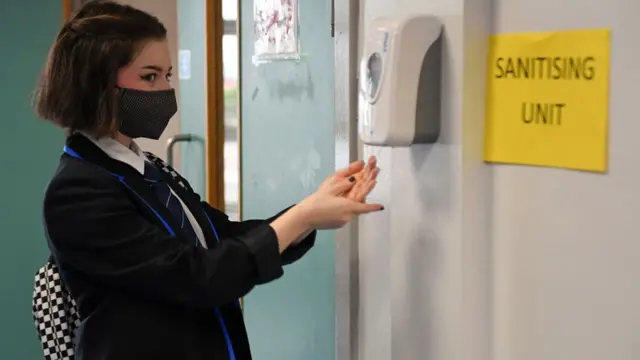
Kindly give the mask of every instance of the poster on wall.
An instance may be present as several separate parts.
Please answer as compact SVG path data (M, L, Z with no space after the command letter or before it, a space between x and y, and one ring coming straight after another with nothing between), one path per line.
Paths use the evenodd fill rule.
M255 65L280 60L300 60L298 29L298 0L254 0L254 14L253 18L254 28L254 50L253 61Z
M490 37L487 75L484 161L509 164L551 167L602 173L607 173L608 139L610 49L611 34L609 29L581 29L533 33L497 34Z

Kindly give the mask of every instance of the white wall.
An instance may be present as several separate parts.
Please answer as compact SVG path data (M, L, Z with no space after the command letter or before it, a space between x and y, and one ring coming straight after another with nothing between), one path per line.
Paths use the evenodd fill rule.
M176 91L176 95L178 98L178 104L180 104L179 97L179 87L177 55L178 53L178 28L177 5L177 0L119 0L120 3L130 5L142 10L148 12L157 17L165 26L168 32L167 39L171 54L171 58L174 69L172 85ZM180 132L180 113L178 109L178 112L171 120L167 128L159 140L140 139L136 141L144 150L149 151L166 160L166 148L167 140ZM174 167L179 169L180 161L180 145L174 146Z
M610 97L609 174L601 175L561 170L513 166L494 166L494 222L496 301L496 360L564 360L569 359L592 360L600 359L633 360L640 358L640 280L640 243L638 239L640 204L640 162L637 158L640 129L637 111L640 70L637 66L640 4L637 0L607 0L556 1L495 0L495 32L544 31L562 29L604 27L612 29Z
M438 144L404 149L364 148L364 154L378 154L383 173L372 199L386 202L388 211L360 219L359 252L358 348L359 359L374 360L432 359L443 360L556 360L637 359L640 355L640 343L637 338L640 327L640 282L635 279L640 271L640 246L636 241L638 229L640 162L635 159L640 128L635 109L640 73L637 63L640 2L633 0L534 1L524 0L397 0L364 0L364 27L374 17L395 12L421 11L441 16L445 24L443 134ZM544 31L607 26L613 30L610 102L610 172L604 176L563 170L503 165L486 165L481 162L484 113L484 85L487 35L492 32Z
M392 149L365 146L364 153L378 155L382 171L379 183L370 200L380 200L388 206L385 212L361 218L359 226L359 285L358 340L359 358L368 360L461 359L490 360L491 328L491 290L489 260L490 251L488 231L491 188L489 168L481 162L482 141L485 46L490 24L490 4L488 0L400 0L393 2L385 0L364 0L364 29L372 18L392 13L425 12L440 16L445 26L443 47L442 108L443 128L438 144Z

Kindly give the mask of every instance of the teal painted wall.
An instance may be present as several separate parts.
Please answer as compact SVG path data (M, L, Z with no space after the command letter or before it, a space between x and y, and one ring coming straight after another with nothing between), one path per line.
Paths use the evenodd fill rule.
M251 60L253 53L252 0L241 0L241 91L242 101L243 217L248 218L261 218L271 215L314 191L321 181L334 171L333 40L330 35L330 0L300 0L300 26L301 48L307 59L300 63L290 62L273 63L255 67ZM330 360L334 358L334 246L332 232L321 232L316 247L298 263L286 269L284 278L255 290L246 298L245 315L255 360Z
M31 299L34 273L45 261L48 254L43 232L41 211L43 192L56 166L64 141L62 131L36 119L30 107L31 95L49 48L61 24L61 1L43 0L2 0L0 6L0 76L2 83L0 90L0 135L0 164L11 176L2 176L0 183L0 227L2 234L0 249L0 359L37 360L43 357L31 315Z
M204 139L206 132L206 52L205 33L206 29L205 8L205 0L178 0L178 43L179 49L191 50L191 78L186 80L180 80L180 132L199 135ZM179 171L190 183L194 189L204 198L206 184L205 150L203 142L187 142L179 144L181 161Z

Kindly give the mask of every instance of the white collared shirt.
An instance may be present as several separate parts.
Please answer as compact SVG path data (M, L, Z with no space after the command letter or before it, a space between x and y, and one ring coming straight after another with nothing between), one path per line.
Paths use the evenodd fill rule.
M85 133L80 133L90 140L111 158L118 161L128 164L142 175L144 175L145 161L149 162L149 160L135 142L132 142L131 147L127 147L113 138L105 137L97 139ZM201 245L206 248L207 246L203 232L200 226L191 212L174 190L170 187L173 196L175 196L179 201Z

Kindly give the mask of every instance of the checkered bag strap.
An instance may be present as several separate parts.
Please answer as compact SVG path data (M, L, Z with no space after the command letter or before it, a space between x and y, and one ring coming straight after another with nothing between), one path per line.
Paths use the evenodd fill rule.
M74 360L74 346L75 330L80 326L80 319L75 302L63 284L57 265L49 260L35 275L34 289L32 301L32 311L38 335L41 341L45 360Z
M188 182L182 176L177 173L177 171L161 159L152 153L148 152L144 152L148 159L157 167L163 171L171 175L174 180L181 186L188 191L193 192L193 190L190 186Z

